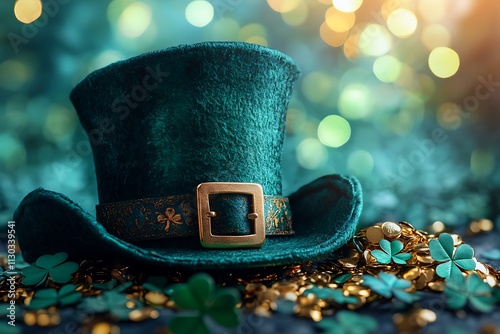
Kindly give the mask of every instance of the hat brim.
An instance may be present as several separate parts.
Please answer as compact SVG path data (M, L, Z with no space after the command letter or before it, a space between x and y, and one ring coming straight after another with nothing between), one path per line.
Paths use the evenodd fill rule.
M360 184L353 176L329 175L318 179L301 188L289 197L295 234L294 236L283 236L267 237L263 247L256 249L204 249L197 238L183 238L134 244L121 240L107 232L96 219L67 197L61 194L39 188L27 195L14 213L19 244L26 262L34 262L40 255L66 252L74 259L123 259L127 261L156 266L183 267L201 269L245 268L263 266L270 266L297 263L327 255L342 246L354 235L357 223L362 207L362 197Z

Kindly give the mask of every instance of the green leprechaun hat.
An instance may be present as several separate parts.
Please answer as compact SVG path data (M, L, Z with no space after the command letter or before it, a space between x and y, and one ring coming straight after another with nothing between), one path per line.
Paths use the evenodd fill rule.
M64 195L38 188L25 197L14 214L20 246L26 261L33 262L41 255L65 251L73 258L117 258L154 265L202 269L217 268L237 268L289 264L323 256L339 248L353 236L362 206L361 189L357 180L349 176L331 175L323 177L303 187L288 197L282 196L281 161L286 112L293 85L300 72L291 59L278 51L252 44L229 42L209 42L191 45L184 45L145 54L109 65L92 73L73 89L71 98L92 145L99 195L96 219Z

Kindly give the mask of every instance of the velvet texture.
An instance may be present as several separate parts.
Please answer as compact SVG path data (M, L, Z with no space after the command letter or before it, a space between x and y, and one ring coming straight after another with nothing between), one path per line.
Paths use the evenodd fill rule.
M265 195L281 196L281 159L286 111L292 88L299 72L292 60L278 51L247 43L218 43L214 42L182 46L146 54L110 65L91 74L72 91L71 99L92 143L100 204L151 197L194 194L197 185L202 182L248 182L261 184ZM20 245L27 261L34 261L38 256L64 250L74 257L124 258L158 265L215 268L273 265L302 261L332 252L343 244L353 235L361 209L361 188L353 177L328 176L311 183L289 197L295 236L268 237L262 249L211 250L203 248L196 237L127 243L110 234L91 216L63 195L41 189L36 190L26 196L15 213ZM215 225L217 235L238 229L246 233L245 226L249 221L240 214L241 203L228 201L223 204L226 226Z

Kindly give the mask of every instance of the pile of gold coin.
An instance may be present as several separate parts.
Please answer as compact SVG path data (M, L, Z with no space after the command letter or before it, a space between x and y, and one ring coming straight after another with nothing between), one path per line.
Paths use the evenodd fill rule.
M356 310L382 297L363 284L365 274L375 276L382 272L392 274L411 283L410 287L406 291L410 293L420 290L442 292L445 288L445 280L436 274L437 263L431 256L428 243L439 236L438 234L448 230L442 222L435 222L428 227L431 233L416 229L407 222L384 222L373 225L358 232L349 243L335 253L334 258L280 267L263 268L256 273L255 270L232 272L211 273L219 285L233 287L237 285L244 286L240 306L242 310L268 317L276 312L309 318L316 322L340 309ZM175 309L175 303L163 292L146 290L143 285L148 277L140 268L134 268L116 263L112 264L101 261L82 261L78 272L74 274L71 283L76 284L83 297L93 297L103 293L102 289L96 289L92 284L116 281L117 285L128 283L130 286L124 291L131 302L139 301L146 306L130 312L129 320L137 322L159 317L158 308ZM431 310L415 308L404 314L396 313L393 318L395 326L402 332L410 332L415 331L436 320L436 314ZM412 255L404 264L397 264L391 261L387 264L378 262L372 251L381 249L379 243L384 239L389 241L398 240L403 244L402 252ZM26 312L24 318L26 324L46 327L60 324L59 312L54 306L44 310ZM464 272L464 276L475 272L492 287L498 286L500 279L500 273L492 267L473 258L476 263L475 270ZM28 305L34 294L33 288L23 286L21 278L16 276L16 303ZM484 219L471 222L467 234L487 233L493 229L493 223L489 220ZM112 332L117 329L106 320L96 319L89 324L91 333ZM314 295L318 288L334 289L343 298L347 298L348 302L332 298L324 298ZM169 272L166 276L170 284L187 280L193 273L185 272ZM5 280L0 283L0 295L4 302L8 302L8 285ZM451 234L456 248L464 242L459 235ZM54 282L49 281L47 288L58 288Z

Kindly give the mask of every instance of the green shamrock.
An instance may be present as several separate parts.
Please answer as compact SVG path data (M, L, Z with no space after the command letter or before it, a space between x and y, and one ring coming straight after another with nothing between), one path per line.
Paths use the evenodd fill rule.
M500 260L500 249L490 249L482 254L485 259L488 260L492 261L496 261Z
M139 309L142 307L142 303L137 300L128 298L125 294L113 290L109 291L104 291L100 296L86 298L79 304L79 308L84 312L91 314L105 314L109 313L120 320L127 320L130 312L135 309ZM130 308L128 304L132 301L134 302L134 307Z
M42 309L54 305L66 306L69 305L74 304L79 301L81 297L81 293L78 291L76 291L77 285L73 284L66 284L58 290L52 288L50 289L43 289L36 292L34 296L29 305L29 309Z
M109 281L102 283L98 283L92 282L92 287L96 289L109 291L113 291L122 292L126 290L131 286L132 286L133 282L128 282L121 284L117 285L118 281L113 279Z
M165 294L170 295L172 292L171 286L167 284L168 282L167 278L163 276L153 276L148 278L147 282L143 284L143 286L146 290L151 291L156 291L161 292Z
M336 319L325 319L317 323L317 326L321 329L323 333L330 334L365 334L372 333L376 330L378 325L376 320L374 318L367 316L363 316L353 312L341 310L337 314Z
M337 284L343 284L347 282L352 276L353 275L349 273L345 273L338 276L333 279L333 282Z
M339 304L356 304L359 300L353 296L344 296L342 289L335 289L324 287L313 286L313 287L304 291L304 295L313 294L318 298L325 300L332 300Z
M169 326L171 331L176 334L204 334L209 332L205 322L206 317L210 318L220 325L230 328L234 328L238 326L240 317L239 310L236 306L240 299L238 292L234 289L230 288L225 288L215 292L215 284L212 278L208 274L201 273L193 276L185 283L177 284L172 287L172 298L179 309L184 310L195 311L194 313L190 312L177 314L171 320Z
M446 280L446 287L444 293L447 298L447 304L449 308L455 310L462 309L469 302L472 308L477 311L486 313L492 311L495 303L495 299L493 295L493 289L475 273L471 273L466 279L461 275L453 276L447 279Z
M371 253L376 259L379 263L384 264L389 264L392 259L396 264L405 265L407 260L411 258L411 253L399 253L405 247L401 241L397 240L390 242L387 240L383 239L379 241L379 245L382 250L373 250Z
M374 277L370 275L363 275L363 280L362 285L366 286L378 294L386 298L390 298L393 296L398 299L406 303L412 303L420 298L419 296L406 292L405 289L411 288L411 283L406 280L397 278L395 275L382 272L378 274L378 278Z
M38 286L44 283L48 284L48 277L50 277L54 282L62 284L67 283L72 278L72 274L77 271L79 267L77 263L64 261L68 258L68 253L61 252L53 255L44 255L39 257L35 263L35 265L32 265L23 269L22 273L24 276L22 283L26 285L34 285Z
M476 265L473 259L474 253L473 249L468 245L464 244L460 245L454 252L454 242L452 236L446 233L442 233L439 237L439 240L434 239L429 242L429 248L431 256L435 261L442 262L436 269L436 273L443 278L447 278L451 276L461 276L461 272L460 268L466 270L474 270Z

